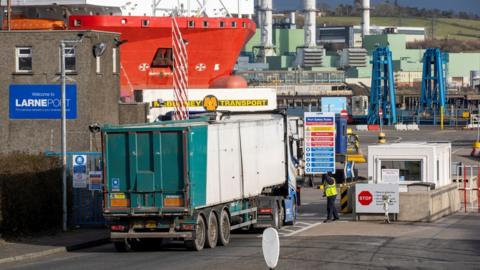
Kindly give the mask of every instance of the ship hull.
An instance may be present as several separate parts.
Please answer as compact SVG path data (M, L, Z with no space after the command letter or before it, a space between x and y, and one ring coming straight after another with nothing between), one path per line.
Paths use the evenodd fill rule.
M172 66L159 66L155 61L158 51L172 48L172 18L168 17L99 16L70 16L69 21L69 29L76 30L97 30L121 33L120 57L121 69L121 96L132 96L134 90L145 89L172 89L173 79ZM177 21L184 40L187 44L188 64L188 88L209 88L216 79L226 75L231 75L234 66L242 48L255 32L255 25L250 19L228 18L202 18L178 17Z

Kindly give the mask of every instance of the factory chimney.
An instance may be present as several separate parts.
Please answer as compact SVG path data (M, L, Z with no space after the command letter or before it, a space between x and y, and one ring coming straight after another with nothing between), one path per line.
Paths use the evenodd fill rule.
M256 9L257 15L257 29L263 29L263 24L262 26L263 20L263 12L262 10L263 0L258 0L257 3Z
M272 5L273 0L262 0L261 5L262 3L261 9L263 14L262 16L263 22L262 20L261 38L262 46L267 48L272 47L272 17L273 3Z
M304 15L305 19L304 26L304 44L305 48L316 47L316 0L304 0Z
M368 34L369 36L370 34L370 0L363 0L362 5L362 42Z
M273 0L259 0L259 28L261 32L261 43L257 57L257 62L266 63L266 56L275 56L275 51L273 46L272 29L273 28L272 21Z
M289 22L291 25L295 25L296 23L296 15L295 11L293 11L289 13Z

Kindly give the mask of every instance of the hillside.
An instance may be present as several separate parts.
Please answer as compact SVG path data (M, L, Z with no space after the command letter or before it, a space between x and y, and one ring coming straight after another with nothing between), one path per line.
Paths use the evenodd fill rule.
M445 38L463 40L480 38L480 20L469 20L449 18L439 18L435 20L434 26L436 39L443 39ZM432 32L432 20L429 18L405 18L383 17L371 17L371 25L392 26L402 26L421 27L425 27L427 31L427 35L430 36ZM360 25L362 19L358 17L320 17L316 19L318 24L337 25Z

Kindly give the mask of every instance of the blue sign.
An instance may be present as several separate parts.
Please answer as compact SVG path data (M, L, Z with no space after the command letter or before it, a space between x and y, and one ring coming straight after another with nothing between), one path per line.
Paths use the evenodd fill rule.
M321 174L329 172L335 172L335 146L334 142L335 134L335 113L333 112L320 113L316 112L305 112L304 116L305 130L305 142L306 146L304 156L305 163L305 172L308 174ZM330 131L324 131L326 127Z
M10 119L61 119L61 87L59 84L47 85L27 85L16 84L10 85L9 94L9 113ZM67 119L77 119L77 85L67 85L66 90L66 115Z
M79 155L75 157L75 165L84 165L85 163L85 158L81 155Z
M322 112L332 112L336 114L340 114L342 110L346 110L347 106L347 101L345 97L322 97L321 100L322 108Z
M86 166L84 165L76 165L74 166L73 167L73 171L75 174L86 173Z
M118 178L112 178L111 181L111 190L114 191L120 191L120 179Z

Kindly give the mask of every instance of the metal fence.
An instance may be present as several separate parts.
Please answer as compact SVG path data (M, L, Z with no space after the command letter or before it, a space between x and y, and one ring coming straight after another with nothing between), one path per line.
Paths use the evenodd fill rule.
M102 184L94 183L89 175L90 172L103 172L102 156L100 152L69 152L67 155L67 169L69 182L69 186L71 186L71 207L69 215L69 225L77 227L86 226L96 226L105 224L105 220L103 216L103 188ZM75 156L86 156L86 162L85 179L81 179L81 181L74 180L74 162L73 160ZM46 152L46 155L51 156L61 156L61 153L53 152Z
M464 212L474 211L478 211L480 214L480 180L479 182L480 174L480 165L466 165L461 163L457 163L452 166L452 178L453 182L457 183L458 189L461 193L461 200L463 207Z
M280 85L323 84L341 84L345 82L345 73L341 71L237 71L236 75L244 77L251 86L260 85Z

